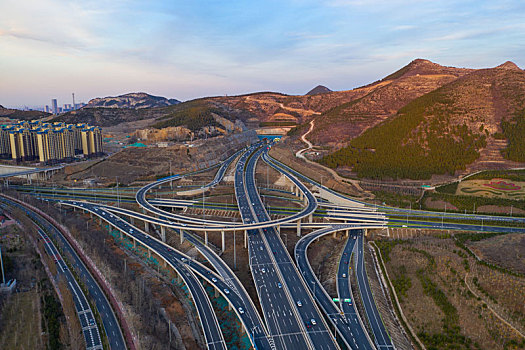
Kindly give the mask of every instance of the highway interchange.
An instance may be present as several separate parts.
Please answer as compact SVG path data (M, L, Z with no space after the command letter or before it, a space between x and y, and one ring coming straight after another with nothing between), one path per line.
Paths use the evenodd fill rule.
M496 231L501 231L501 227L431 221L438 215L421 212L421 219L388 219L383 212L403 215L403 210L395 211L387 207L371 207L330 190L270 157L268 152L271 145L257 143L235 153L221 163L213 180L200 188L203 192L209 190L222 181L228 169L233 165L235 195L242 223L202 219L164 210L181 204L178 199L154 199L147 197L151 191L193 174L173 175L148 184L136 192L135 200L142 209L143 213L110 205L88 202L80 196L72 196L68 199L57 199L61 205L78 208L96 215L138 245L157 257L159 261L171 267L186 284L196 307L208 349L226 349L226 344L210 300L203 287L201 280L212 286L226 299L241 322L255 349L394 349L394 345L382 321L369 285L363 258L363 230L370 228L386 228L387 221L401 227ZM286 217L272 220L261 198L255 179L256 164L261 160L286 177L303 206ZM341 231L346 233L347 241L338 263L336 283L339 301L334 301L324 289L314 273L308 260L307 249L319 237ZM221 232L224 250L225 232L244 234L249 256L249 265L262 313L261 315L239 279L227 264L207 244L208 232ZM211 269L165 243L166 230L179 233L181 239L190 242L211 265ZM305 235L296 243L293 260L279 235L282 228L294 228L300 236L303 229L314 229L311 233ZM315 196L306 184L344 199L349 205L332 204ZM361 314L357 311L351 288L357 288L365 311ZM314 215L327 217L331 222L313 222ZM133 224L134 220L143 221L147 227L143 231ZM148 227L161 229L160 237L153 236ZM357 283L351 286L352 260ZM506 228L512 232L525 232L523 227ZM204 242L195 232L207 232ZM186 201L183 206L192 206L192 201ZM126 348L111 345L112 349ZM365 324L369 325L370 335Z

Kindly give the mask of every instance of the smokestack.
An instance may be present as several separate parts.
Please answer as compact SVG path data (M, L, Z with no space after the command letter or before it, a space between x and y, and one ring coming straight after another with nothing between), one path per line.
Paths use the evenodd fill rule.
M72 107L73 110L76 110L75 103L75 95L76 94L72 93L73 106Z

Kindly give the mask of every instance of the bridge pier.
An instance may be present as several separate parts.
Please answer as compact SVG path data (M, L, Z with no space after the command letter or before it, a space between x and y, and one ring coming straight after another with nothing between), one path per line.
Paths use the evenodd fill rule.
M134 224L134 218L132 217L130 217L130 222L133 226Z
M136 249L136 243L137 245L136 239L132 238L133 242L133 248Z
M149 233L149 222L145 221L144 222L144 231L148 233Z
M166 242L166 228L165 226L161 226L161 238L162 242Z
M221 238L222 248L222 252L226 251L225 250L225 231L221 231Z
M337 238L337 231L334 231L333 233L333 237L334 239Z
M276 228L277 228L277 232L280 234L281 233L280 226L281 225L277 225Z
M313 221L313 214L310 214L308 218L309 218L309 223L312 223Z
M208 247L208 232L206 231L204 231L205 237L205 246Z
M180 244L183 244L184 240L184 231L181 229L179 229L180 240Z
M247 244L248 237L247 232L247 230L244 230L244 248L247 248L248 245Z
M148 250L148 258L151 258L151 251L148 247L147 252Z
M301 235L301 220L300 218L297 222L297 237L300 237Z

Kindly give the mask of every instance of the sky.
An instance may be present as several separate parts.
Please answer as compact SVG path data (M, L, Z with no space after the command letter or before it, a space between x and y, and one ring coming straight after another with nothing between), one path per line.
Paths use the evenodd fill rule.
M183 101L204 96L231 95L260 91L275 91L290 94L303 94L320 83L334 90L348 90L380 79L417 58L424 58L446 66L479 68L492 67L510 60L525 69L525 2L520 0L507 1L393 0L234 0L228 1L180 0L0 0L0 104L6 107L43 106L56 97L60 105L71 102L71 92L75 93L77 103L94 98L141 91Z

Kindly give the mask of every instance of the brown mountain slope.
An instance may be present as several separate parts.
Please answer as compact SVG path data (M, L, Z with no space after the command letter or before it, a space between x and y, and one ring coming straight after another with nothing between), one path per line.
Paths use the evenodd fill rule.
M316 127L309 138L318 144L328 145L338 148L346 142L360 134L366 129L377 124L393 115L402 107L414 99L438 88L472 71L471 70L441 66L426 60L418 59L385 78L362 89L371 89L367 94L359 98L336 107L324 113L316 118Z
M513 155L525 154L525 147L521 131L525 126L525 72L510 62L495 68L473 71L443 86L412 101L402 108L395 116L365 132L349 142L348 146L322 159L322 163L335 168L350 167L361 176L370 177L391 177L428 178L433 174L453 174L458 171L470 171L489 168L501 168L520 165L504 159L501 152L505 149Z

